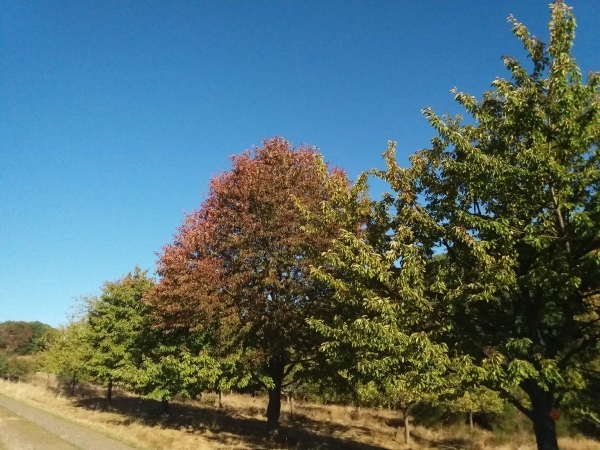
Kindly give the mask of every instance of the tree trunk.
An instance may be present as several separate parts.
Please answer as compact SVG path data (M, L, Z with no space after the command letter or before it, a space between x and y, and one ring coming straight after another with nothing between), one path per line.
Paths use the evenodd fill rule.
M474 429L473 418L473 411L469 411L468 414L469 419L469 423L471 431Z
M404 440L407 445L410 445L410 430L409 415L407 410L401 410L403 414L404 434ZM400 437L402 429L400 425L399 424L396 430L395 440L398 442L400 441Z
M168 413L169 402L168 400L163 398L161 401L161 410L162 414L164 414Z
M222 399L222 391L220 390L218 390L218 408L223 408Z
M113 384L112 380L110 381L109 382L107 388L107 401L108 405L112 405L112 392Z
M75 375L72 379L71 384L71 396L73 396L75 392L76 379Z
M281 391L283 379L285 364L281 357L274 357L270 359L268 367L268 373L272 379L275 387L269 390L269 401L267 409L267 423L268 433L271 438L273 438L278 434L279 428L279 423L281 408Z
M534 409L532 413L532 417L538 450L558 450L558 446L554 420L550 415L550 409L545 408L541 409L535 408L534 404Z
M294 400L293 396L291 396L289 397L290 401L290 417L292 421L294 417Z
M554 420L550 415L554 401L554 397L553 393L544 390L536 384L531 383L524 385L522 383L522 387L528 395L531 401L532 409L529 416L533 423L536 438L537 450L558 450L558 445Z

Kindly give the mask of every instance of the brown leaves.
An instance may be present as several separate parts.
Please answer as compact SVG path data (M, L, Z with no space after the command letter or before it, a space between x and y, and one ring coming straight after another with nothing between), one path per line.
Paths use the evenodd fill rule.
M319 167L320 156L314 148L307 146L293 148L286 140L277 137L264 141L264 145L231 157L232 169L210 179L208 194L199 209L187 214L172 243L165 246L158 262L158 272L162 280L148 301L155 306L162 326L169 328L203 328L216 321L248 330L248 337L259 348L285 348L300 340L298 335L307 333L305 320L308 309L319 312L314 306L320 297L329 295L326 289L310 277L310 266L328 246L337 233L335 226L324 227L321 234L303 233L304 220L295 203L300 203L318 218L321 213L323 202L329 197L324 179ZM346 185L350 185L344 172L336 168L328 172L327 177L338 179Z

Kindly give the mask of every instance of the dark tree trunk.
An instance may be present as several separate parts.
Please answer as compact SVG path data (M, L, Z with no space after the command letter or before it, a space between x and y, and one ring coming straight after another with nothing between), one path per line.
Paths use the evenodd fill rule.
M530 382L531 383L521 385L529 397L532 405L532 409L529 416L533 423L537 446L538 450L558 450L558 446L554 419L549 415L554 405L554 396L552 392L546 391L537 385Z
M544 409L537 409L534 407L532 414L532 418L536 439L537 446L538 450L558 450L558 445L554 420L550 415L550 409L542 408Z
M75 376L72 378L71 385L71 396L73 396L75 392L76 381L76 377Z
M279 428L279 422L281 410L281 392L283 380L285 364L282 357L274 357L270 359L268 367L268 374L272 379L275 387L269 390L269 401L267 409L267 424L269 436L274 437L278 434Z
M220 389L218 392L218 408L223 408L222 399L222 392Z
M164 415L165 414L168 412L169 406L169 402L168 400L163 398L161 401L161 411Z
M112 405L112 394L113 382L111 381L109 381L107 388L107 401L108 405Z

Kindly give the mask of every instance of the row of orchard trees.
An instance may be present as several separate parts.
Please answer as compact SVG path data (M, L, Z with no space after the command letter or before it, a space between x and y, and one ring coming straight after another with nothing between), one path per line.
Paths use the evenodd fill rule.
M147 272L136 266L135 271L116 281L104 283L100 297L84 297L81 311L73 319L68 326L59 329L44 355L44 365L46 369L58 375L60 380L69 384L73 392L78 382L94 382L107 388L107 403L112 403L112 391L115 384L149 398L160 400L165 407L174 395L193 397L198 395L205 389L218 389L218 369L225 365L224 361L217 362L211 357L207 333L184 333L178 332L166 333L155 328L150 306L143 301L143 297L154 289L155 281L147 276Z
M511 17L514 35L523 43L534 68L528 72L515 58L504 58L511 79L496 79L480 100L460 92L455 97L473 119L463 123L461 117L439 116L427 108L423 113L437 133L430 148L415 152L408 168L398 166L393 142L384 154L386 170L368 172L352 184L344 172L327 166L312 147L293 148L280 137L266 141L263 147L232 157L232 169L213 178L201 207L186 216L172 243L163 248L158 264L159 281L155 287L139 271L116 284L107 284L99 300L90 300L85 325L94 331L94 346L105 351L93 356L94 377L108 386L117 381L146 394L166 398L175 393L193 394L203 389L234 387L269 392L267 421L272 434L277 432L283 390L310 381L353 391L357 397L387 405L390 400L408 416L413 405L447 396L460 397L465 411L473 411L482 400L499 395L532 420L539 450L557 450L554 409L565 406L592 421L597 419L600 342L600 126L599 73L590 73L584 83L571 51L576 23L568 7L559 1L551 5L550 40L547 47ZM367 183L369 174L387 182L391 190L379 201L370 200ZM131 297L121 295L141 278L149 284ZM137 299L128 306L131 317L112 307L127 298Z

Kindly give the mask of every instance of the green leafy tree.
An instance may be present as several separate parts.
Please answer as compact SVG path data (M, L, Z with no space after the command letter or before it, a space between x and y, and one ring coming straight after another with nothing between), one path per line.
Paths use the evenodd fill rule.
M102 289L102 293L99 298L92 297L84 299L86 308L84 315L87 327L85 339L92 350L88 364L88 371L93 378L107 388L107 400L110 405L112 399L112 390L113 384L122 381L127 377L132 365L136 359L140 359L139 354L143 349L144 334L150 331L151 318L148 306L141 301L144 295L154 287L154 281L147 277L147 273L136 266L133 273L127 275L115 282L106 282Z
M504 402L500 397L498 393L481 386L476 386L464 390L460 396L449 401L447 405L449 411L467 413L471 430L474 429L473 415L477 413L499 413L503 410Z
M410 446L411 442L410 425L411 415L415 408L421 405L432 405L438 402L439 394L425 389L418 389L411 383L414 379L414 376L404 374L389 377L384 379L377 383L373 381L363 384L357 384L356 389L359 399L369 405L377 407L386 406L402 412L402 426L398 426L395 438L398 442L402 429L404 432L404 443Z
M393 144L385 155L388 170L378 174L390 183L395 192L393 202L398 224L392 229L410 228L416 246L422 247L428 258L426 270L432 274L427 296L444 333L433 339L442 339L453 351L466 356L479 368L469 375L500 393L532 420L539 450L558 449L552 410L559 407L565 394L584 388L582 367L599 356L600 308L596 295L600 286L600 177L599 158L600 128L599 73L589 73L584 83L571 51L576 23L570 9L560 0L551 5L550 39L548 47L510 16L514 34L523 44L533 65L530 72L511 56L503 59L512 76L510 80L497 78L481 100L459 92L455 98L474 119L464 124L461 117L438 116L428 107L423 113L438 133L430 149L421 150L411 157L411 168L401 169L395 161ZM527 393L528 405L511 393L515 386ZM433 258L442 251L444 258Z
M90 380L89 366L89 362L93 354L93 350L87 339L88 332L86 322L81 318L73 318L67 326L61 326L53 334L49 342L47 349L44 353L43 364L44 368L50 373L56 374L59 381L69 383L71 395L75 392L76 383Z
M384 155L388 170L374 173L389 183L394 192L375 205L362 235L354 230L351 222L328 258L348 275L343 278L316 267L315 273L335 286L337 300L348 305L349 317L340 316L331 321L313 321L313 326L331 340L323 348L338 359L350 349L359 349L358 371L375 376L385 373L414 373L413 386L435 384L447 374L440 367L452 368L450 378L481 384L502 394L533 422L539 450L558 449L552 410L559 407L565 395L585 388L583 368L600 353L600 305L597 300L600 283L600 179L599 159L600 129L599 73L589 73L585 84L571 52L575 22L569 7L559 1L551 5L550 42L547 47L511 17L514 34L521 40L533 64L530 73L513 57L503 59L513 78L495 80L481 100L459 92L455 98L474 119L463 125L462 117L438 116L427 107L423 114L440 135L432 140L432 148L419 151L411 157L411 167L402 169L395 160L395 142ZM515 387L526 394L528 403L513 394ZM431 367L419 357L430 354ZM446 364L453 359L462 363Z
M32 332L32 339L27 350L27 354L32 354L40 352L45 350L48 343L53 330L55 330L49 325L45 324L38 321L32 322L27 322Z
M439 314L428 295L431 275L428 270L428 254L408 224L413 216L412 212L405 209L395 210L392 196L386 195L382 202L373 202L369 199L366 175L362 175L351 189L333 185L329 187L333 193L328 201L324 217L318 217L305 210L308 222L305 228L308 233L319 233L324 220L338 223L342 228L341 234L313 268L313 276L332 287L335 293L333 299L337 306L328 317L308 319L309 324L323 336L322 351L327 355L329 370L334 370L359 392L370 395L371 401L380 400L382 406L391 404L404 414L405 442L410 442L410 410L427 399L431 401L447 389L449 369L456 366L461 373L469 367L469 360L448 353L447 345L439 339L444 331Z
M224 389L228 387L223 381L224 374L235 366L236 355L232 355L228 358L217 359L214 354L209 334L200 332L191 332L187 330L178 330L167 333L151 327L152 322L149 322L144 334L144 339L140 344L139 351L127 366L126 375L123 379L124 385L147 398L161 400L163 407L163 413L167 411L168 402L177 395L188 398L196 398L206 389Z
M572 391L567 394L564 401L565 407L571 419L580 424L581 428L588 431L594 430L597 434L600 429L600 357L595 360L579 368L583 375L580 381L582 387L576 391Z

